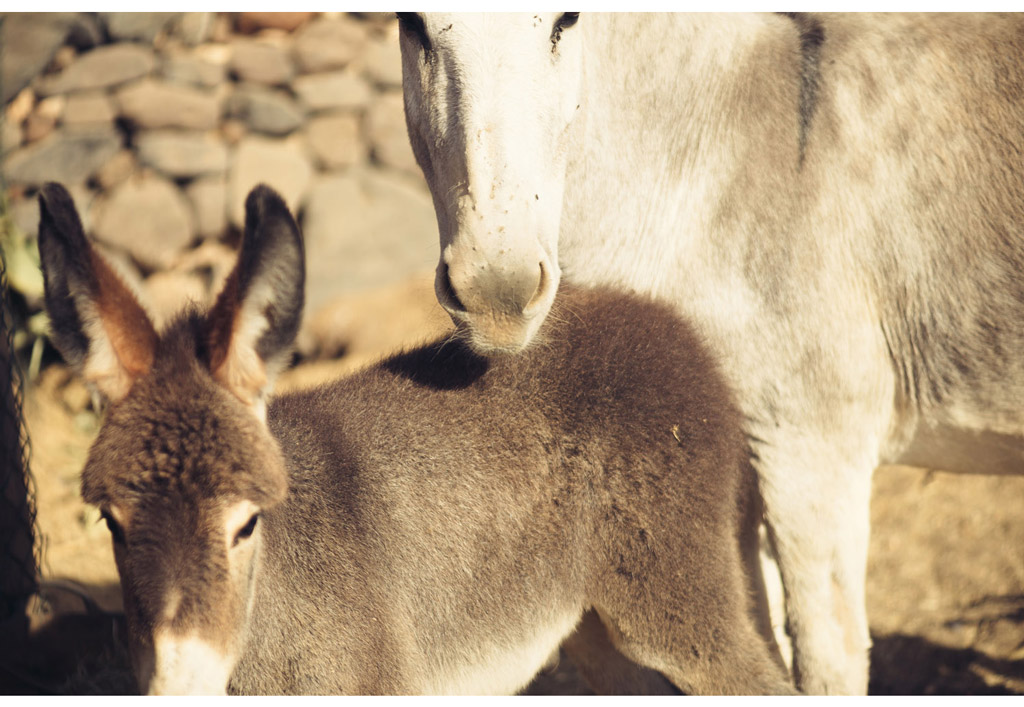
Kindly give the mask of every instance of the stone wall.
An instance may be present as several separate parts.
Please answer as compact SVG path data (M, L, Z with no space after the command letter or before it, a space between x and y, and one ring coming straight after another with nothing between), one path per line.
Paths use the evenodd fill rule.
M403 114L397 24L389 13L10 13L2 19L2 163L8 217L3 248L15 262L38 260L34 242L38 219L37 190L46 181L64 182L74 196L85 225L159 320L180 305L182 294L207 302L232 264L246 193L262 181L279 190L297 215L306 237L309 279L306 314L311 319L340 294L396 282L433 267L437 257L436 223L430 198L409 146ZM42 281L32 267L22 267L12 280L31 307L38 307Z

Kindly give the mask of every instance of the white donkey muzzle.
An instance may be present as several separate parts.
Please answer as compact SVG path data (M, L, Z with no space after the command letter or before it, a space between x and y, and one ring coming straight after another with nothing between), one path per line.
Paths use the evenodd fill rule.
M457 325L470 327L472 345L481 353L507 352L513 353L522 349L531 338L550 309L558 286L559 272L541 248L527 256L513 259L504 251L497 258L461 257L466 250L474 257L477 250L463 246L459 255L453 255L452 247L446 248L438 267L435 283L435 290L439 301Z

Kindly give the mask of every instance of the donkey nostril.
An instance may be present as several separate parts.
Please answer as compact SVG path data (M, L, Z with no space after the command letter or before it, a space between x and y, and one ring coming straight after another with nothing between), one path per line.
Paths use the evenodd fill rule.
M538 306L545 297L549 283L549 276L542 260L539 264L540 271L538 285L535 291L523 311L528 312Z
M462 312L467 310L457 295L451 283L448 264L444 262L441 274L440 287L445 300L444 304L451 309Z

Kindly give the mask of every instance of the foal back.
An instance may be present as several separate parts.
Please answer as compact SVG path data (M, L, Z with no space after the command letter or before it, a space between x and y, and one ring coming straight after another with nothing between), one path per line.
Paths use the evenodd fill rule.
M389 359L372 369L318 389L275 398L267 419L286 456L302 460L291 472L291 493L279 512L267 516L268 526L285 516L279 544L267 548L268 564L293 554L300 537L307 533L324 552L311 576L283 581L316 584L344 576L345 588L336 586L340 608L325 618L332 633L346 635L347 661L360 661L359 674L406 674L393 689L449 694L512 692L524 686L589 608L597 609L613 642L631 659L669 674L680 688L700 692L761 692L786 687L748 618L738 554L739 519L751 487L736 410L712 360L692 330L665 306L606 290L565 289L540 346L514 357L482 360L460 342L443 341ZM256 605L255 620L278 624L280 607ZM296 656L319 651L313 642L287 646ZM394 617L389 631L377 627L381 615ZM326 521L320 509L341 508ZM694 663L673 667L681 654ZM268 662L253 654L252 667Z
M187 310L158 334L132 295L87 243L67 192L51 185L43 192L40 234L48 308L64 354L111 402L83 473L83 498L99 507L112 531L136 673L143 691L158 693L512 693L526 685L587 612L600 618L606 641L638 665L661 672L679 689L700 693L786 692L790 689L748 616L738 550L739 518L748 487L738 413L712 357L692 330L664 305L611 291L565 289L537 347L518 357L482 359L456 339L402 353L350 378L267 402L275 373L285 364L302 314L302 237L279 196L259 187L247 200L246 231L239 260L210 313Z

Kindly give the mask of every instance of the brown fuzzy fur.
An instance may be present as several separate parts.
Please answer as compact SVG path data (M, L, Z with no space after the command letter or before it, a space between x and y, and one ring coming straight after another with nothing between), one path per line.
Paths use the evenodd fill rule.
M615 646L634 662L662 672L680 689L701 694L783 692L792 690L750 620L739 556L739 528L753 482L737 409L710 353L690 327L665 305L614 291L564 288L537 345L519 356L484 360L458 340L445 340L396 356L350 378L272 400L265 426L209 370L209 322L197 312L186 313L160 335L151 371L136 379L128 395L113 403L82 475L85 500L120 510L126 541L117 549L128 620L136 646L144 646L161 622L240 653L229 690L242 693L412 693L466 686L465 673L508 653L546 631L593 608ZM242 587L233 584L217 509L238 498L262 508L257 547ZM289 217L291 232L263 234L269 253L300 237ZM262 201L261 215L285 207L266 189L249 198ZM163 617L164 600L174 590L184 598L172 617ZM239 267L260 267L260 250L241 255ZM518 676L521 685L541 664Z

